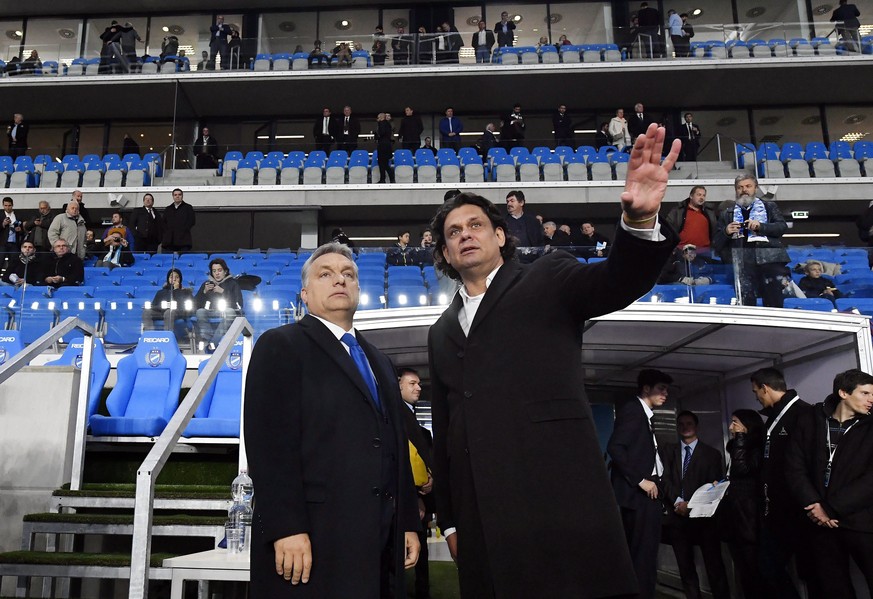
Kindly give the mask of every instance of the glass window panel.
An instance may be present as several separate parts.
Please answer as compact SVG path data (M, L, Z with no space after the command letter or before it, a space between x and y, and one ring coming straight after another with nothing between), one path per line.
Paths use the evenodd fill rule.
M826 114L828 129L831 141L843 140L852 142L860 140L871 141L873 132L873 105L866 106L834 106L826 108Z
M612 23L611 11L608 3L598 3L564 3L550 4L551 30L551 43L557 43L561 35L566 35L569 41L574 45L589 44L612 43L607 38L607 30L606 19L609 18L610 34ZM549 35L545 31L540 35Z
M461 34L464 44L459 53L459 62L463 64L475 64L475 53L470 43L475 31L478 31L478 23L481 18L482 13L481 6L469 6L467 7L458 7L454 9L454 24Z
M122 25L130 23L139 35L145 41L136 43L137 56L142 56L145 52L145 44L147 28L147 17L115 17L112 19L89 19L85 26L85 40L86 38L85 50L83 54L85 58L99 58L103 45L103 41L100 37L110 25L112 20L115 20Z
M377 9L345 9L333 11L320 11L319 16L319 37L323 42L323 49L328 53L341 42L350 42L361 45L362 49L369 51L373 43L373 33L379 22L379 14Z
M108 153L114 153L123 154L124 134L129 135L132 141L138 145L140 155L150 152L163 152L171 142L172 122L157 123L149 122L142 123L138 122L114 122L111 126Z
M103 140L105 127L101 124L88 124L80 126L79 143L78 155L81 157L87 154L97 154L102 156L103 152Z
M698 155L698 161L719 161L719 149L723 161L732 161L735 143L749 142L750 138L748 123L748 116L746 110L719 110L715 111L697 110L681 110L677 117L681 119L686 112L691 112L693 116L693 122L701 129L700 151Z
M809 37L809 31L805 9L801 12L800 7L803 3L792 0L775 0L771 2L762 2L758 0L737 0L739 23L742 27L742 39L789 39L797 37Z
M694 28L694 34L693 41L725 41L735 30L732 26L734 20L730 2L725 2L721 0L700 0L693 6L701 11L696 15L693 10L689 11L688 23Z
M210 28L213 23L212 15L182 15L180 16L155 16L151 18L151 29L147 52L149 55L156 56L160 55L162 42L169 36L177 36L179 43L179 55L187 56L192 64L192 70L200 60L202 51L209 51ZM237 31L241 30L242 16L237 14L225 14L225 23ZM217 66L221 66L219 60Z
M53 60L69 64L73 59L80 57L79 46L82 34L82 21L78 19L28 19L25 35L25 45L24 56L29 56L33 50L37 51L42 60Z
M287 153L293 151L301 151L308 152L316 149L314 140L312 136L313 123L317 115L313 115L312 120L279 121L277 125L277 132L274 144L271 150L280 151ZM262 144L267 144L266 138L257 140ZM266 131L258 134L259 137L266 135Z
M5 20L0 22L0 58L7 62L13 57L24 58L19 55L21 48L21 40L23 33L23 24L22 20Z
M514 46L536 46L540 37L547 34L546 5L520 4L518 5L501 5L499 9L495 7L488 11L486 16L489 26L493 29L495 24L499 21L501 12L506 11L516 23Z
M316 12L286 12L282 13L266 13L261 16L260 52L265 53L271 53L294 52L298 44L307 53L313 49L313 43L317 36L317 30L318 16Z
M753 119L755 124L757 140L759 144L763 142L774 142L781 145L790 142L805 144L811 142L823 142L823 136L819 110L815 105L806 107L788 108L770 108L753 110Z
M47 154L59 159L69 152L72 138L68 135L65 147L65 134L72 131L72 125L63 125L54 124L50 125L31 125L28 136L28 143L30 147L28 154L33 157L43 154Z

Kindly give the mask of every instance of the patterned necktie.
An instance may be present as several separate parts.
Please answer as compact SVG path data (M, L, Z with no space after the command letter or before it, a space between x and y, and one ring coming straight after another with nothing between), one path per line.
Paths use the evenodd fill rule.
M350 355L354 362L368 388L371 394L371 397L378 410L381 412L382 408L378 393L375 379L369 365L366 355L354 336L349 333L345 333L340 340L349 347Z
M684 447L685 453L682 466L682 477L684 481L690 463L691 457L691 447L687 445Z

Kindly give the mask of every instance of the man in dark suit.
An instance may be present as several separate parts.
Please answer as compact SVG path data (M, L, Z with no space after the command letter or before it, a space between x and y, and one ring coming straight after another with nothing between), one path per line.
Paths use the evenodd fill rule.
M574 134L571 115L567 113L566 105L560 104L552 117L553 129L553 133L556 146L565 146L574 147Z
M697 155L700 144L701 131L697 124L693 123L693 114L689 112L684 114L684 121L679 129L679 136L682 141L682 152L680 156L681 161L693 162L697 160Z
M252 529L251 570L251 597L345 598L370 599L405 596L403 569L415 566L419 551L417 509L397 381L391 361L352 328L360 292L353 255L347 246L330 242L317 249L302 267L302 299L310 312L299 323L272 329L263 334L255 347L247 377L244 422L250 471L257 493Z
M627 119L627 127L630 134L632 142L640 135L646 132L649 126L653 121L644 110L644 106L641 102L634 105L634 114Z
M399 371L399 383L401 398L408 409L403 410L405 429L408 438L417 451L428 471L428 477L426 483L418 487L418 507L422 526L418 533L421 548L418 562L415 567L415 599L429 599L429 562L427 542L428 534L428 526L435 511L435 505L433 493L432 462L433 439L429 430L419 424L415 412L415 406L420 399L421 383L418 373L414 369L404 368Z
M500 48L514 45L514 33L516 26L514 22L509 18L508 12L504 11L501 14L501 20L497 22L494 28L498 47Z
M420 116L414 113L413 109L408 105L404 110L404 117L402 118L398 133L403 148L414 152L421 146L421 136L424 130L423 122Z
M677 416L677 429L681 442L664 448L662 453L665 471L664 482L664 504L668 512L665 524L674 550L686 598L697 599L701 597L700 585L694 559L694 546L698 544L702 553L712 595L717 599L730 599L730 590L721 551L721 542L711 518L691 518L687 502L700 486L724 479L724 460L718 450L700 441L697 435L699 420L695 413L683 410Z
M331 115L330 108L324 107L322 116L315 119L313 127L313 133L316 144L316 150L320 150L329 153L334 142L338 135L338 127L335 119Z
M648 2L642 2L637 13L638 27L640 42L642 49L642 56L647 58L660 57L662 53L662 46L660 37L661 19L659 11L655 8L649 6Z
M656 215L665 192L668 174L679 152L678 140L662 166L660 161L664 132L653 127L647 136L639 140L632 154L622 201L624 213L609 260L584 266L566 252L553 252L526 266L513 259L515 248L500 210L487 199L466 192L447 199L432 222L435 266L463 284L453 301L429 332L429 349L434 425L434 474L438 521L458 566L461 595L464 599L601 597L636 593L633 570L584 390L584 366L581 353L581 331L584 320L623 308L652 286L676 242L670 228L656 223ZM531 353L530 348L548 346L550 351ZM524 369L517 366L520 354L526 356Z
M611 475L612 485L621 513L626 539L639 585L639 598L644 599L654 597L655 592L658 548L660 543L661 519L664 508L661 488L664 466L658 452L658 446L652 423L653 409L662 406L666 401L672 378L665 373L652 369L645 369L639 372L637 380L637 397L628 401L617 411L613 432L608 442L607 449L611 462Z
M133 233L135 250L151 253L156 252L162 240L162 232L163 220L159 218L153 206L155 200L150 192L143 195L143 206L133 210L129 222L129 228Z
M172 191L173 202L163 211L162 242L163 250L169 252L179 252L190 251L193 246L192 229L196 222L195 212L192 206L183 201L183 193L181 189L177 188Z
M232 34L232 29L229 25L225 24L223 15L217 15L215 24L210 27L210 42L209 40L211 70L215 69L216 56L220 56L221 70L230 69L230 62L228 52L228 39Z
M200 134L193 144L193 149L195 156L196 168L201 169L213 169L217 168L218 152L217 141L214 136L210 136L210 131L208 127L203 127Z
M15 113L13 119L13 123L7 126L7 133L9 154L13 159L26 154L28 146L27 137L29 127L23 120L23 115L19 113Z
M477 63L491 63L491 50L495 43L495 39L494 32L487 30L485 22L481 19L478 23L478 31L473 34L471 40L471 45L475 53Z
M361 126L357 117L352 114L352 110L350 106L345 106L343 110L343 116L339 118L339 123L337 129L337 149L346 150L349 154L357 148L358 140L361 130Z

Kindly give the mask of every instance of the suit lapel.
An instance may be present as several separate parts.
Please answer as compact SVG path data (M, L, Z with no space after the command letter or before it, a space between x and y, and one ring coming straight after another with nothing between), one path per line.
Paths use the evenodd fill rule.
M463 305L463 299L458 291L456 293L453 300L449 307L444 311L445 321L445 326L448 337L459 347L463 347L466 343L466 338L460 325L458 318L459 313Z
M350 356L346 351L339 340L319 321L308 314L301 320L299 324L310 338L334 360L341 370L355 385L371 405L369 390L361 375Z
M519 263L513 260L500 267L487 290L477 311L468 336L472 335L481 322L485 319L494 306L515 280L521 274L522 269Z

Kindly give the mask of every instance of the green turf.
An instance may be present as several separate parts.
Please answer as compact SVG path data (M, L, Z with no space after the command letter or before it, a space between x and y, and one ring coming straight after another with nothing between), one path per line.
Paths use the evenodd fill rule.
M155 485L155 497L166 499L185 499L189 498L206 499L231 499L230 492L230 485L159 485ZM132 498L135 494L135 484L121 483L86 483L80 491L71 491L67 485L53 492L53 496L78 497Z
M454 562L439 562L433 561L429 563L430 581L430 595L432 599L460 599L460 594L457 576L457 569ZM414 570L408 570L406 574L407 592L408 597L414 597Z
M133 524L133 515L96 514L78 513L39 513L25 515L23 521L28 522L72 523L128 525ZM210 526L223 525L227 518L223 516L181 515L155 515L152 521L153 525L191 525Z
M14 551L10 552L0 553L0 563L15 564L62 565L71 565L117 567L130 566L131 558L130 554L85 553L66 552ZM161 567L165 559L178 556L177 554L167 553L155 553L150 556L150 567Z

